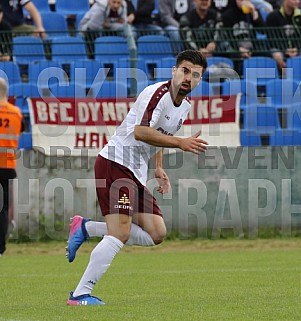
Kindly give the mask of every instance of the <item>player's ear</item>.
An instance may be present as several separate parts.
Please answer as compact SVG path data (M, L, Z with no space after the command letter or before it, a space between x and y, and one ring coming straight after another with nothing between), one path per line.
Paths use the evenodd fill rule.
M172 74L173 76L176 72L177 68L178 67L174 66L172 68Z

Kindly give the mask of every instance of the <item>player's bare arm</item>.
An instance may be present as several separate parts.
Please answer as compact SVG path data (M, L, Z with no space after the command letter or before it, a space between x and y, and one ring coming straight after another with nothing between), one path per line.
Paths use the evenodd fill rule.
M155 129L151 127L145 126L136 125L134 131L135 139L146 143L155 146L159 147L180 148L181 150L191 152L195 154L199 154L200 152L204 152L207 148L208 143L202 139L197 137L201 134L198 132L192 136L187 138L183 138L174 136L165 135L159 132Z
M171 187L171 185L168 177L162 166L163 160L163 148L155 154L155 176L157 180L159 185L157 189L158 192L162 194L168 193L170 191Z

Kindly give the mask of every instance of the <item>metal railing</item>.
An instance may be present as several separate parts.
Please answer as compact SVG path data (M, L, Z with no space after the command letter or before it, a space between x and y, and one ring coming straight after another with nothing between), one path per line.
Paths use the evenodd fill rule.
M253 55L270 55L272 48L277 48L284 52L288 48L301 48L301 35L299 31L294 32L289 36L286 35L286 31L282 28L266 28L238 29L231 29L221 28L209 30L200 28L198 29L180 29L181 41L177 44L179 48L191 48L193 43L199 48L204 47L209 41L215 41L217 45L214 55L231 56L235 59L239 58L239 46L241 43L248 44ZM96 38L105 35L126 35L130 40L129 45L133 46L133 43L137 41L133 32L127 25L126 32L122 31L116 31L100 30L91 32L81 33L75 30L69 32L57 30L58 31L47 32L48 38L43 39L43 43L49 44L54 37L65 36L67 35L77 37L81 37L85 40L87 48L92 45ZM13 55L13 37L24 36L38 36L40 35L20 33L0 32L1 51ZM148 30L138 30L140 34L149 34ZM175 52L170 52L171 55L175 55ZM87 52L88 56L93 53ZM51 60L50 54L47 59Z

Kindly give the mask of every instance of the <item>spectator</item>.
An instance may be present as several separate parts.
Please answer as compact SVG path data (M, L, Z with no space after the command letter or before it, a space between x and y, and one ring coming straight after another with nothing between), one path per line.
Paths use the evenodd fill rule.
M142 35L147 34L163 34L163 29L158 25L154 23L154 20L152 16L152 13L155 8L155 0L147 0L149 1L142 0L138 0L137 3L137 8L135 12L135 18L133 24L137 38Z
M13 0L15 1L7 0L2 0L2 8L4 15L4 21L12 28L13 36L24 35L36 34L40 37L43 38L47 37L42 21L41 16L35 5L29 0ZM35 25L26 24L24 19L23 12L23 7L28 11Z
M124 34L124 28L127 21L127 5L126 1L122 0L96 0L90 9L84 16L79 25L79 30L82 32L86 32L88 31L96 33L98 36L106 34L111 34L115 32L119 33Z
M6 238L8 230L9 220L10 196L10 180L16 178L16 153L18 146L18 139L20 134L23 129L22 118L22 114L18 107L8 103L8 90L6 81L2 78L0 78L0 120L2 125L0 127L0 205L0 256L2 256L6 249Z
M2 6L0 4L0 61L9 61L11 58L11 42L12 44L11 30L10 26L4 21L3 16Z
M79 30L84 36L86 41L88 54L91 59L94 55L94 41L97 37L111 35L118 35L127 36L127 30L126 26L128 25L127 19L128 17L127 4L125 0L96 0L95 2L89 10L84 16L80 22L79 26Z
M265 21L268 14L272 12L273 11L273 7L272 4L264 0L251 0L252 3L255 7L260 13L263 20Z
M159 12L161 24L168 36L171 40L173 44L173 48L175 52L179 52L182 49L180 33L179 34L180 22L181 17L189 12L194 6L194 0L159 0Z
M191 49L199 50L207 57L212 56L215 50L217 45L216 41L218 37L218 28L221 22L221 14L212 8L211 7L211 0L194 0L195 6L189 13L181 17L180 23L182 39L184 40L185 46Z
M229 9L232 8L236 6L236 4L235 0L213 0L212 3L212 7L218 11L218 12L223 13ZM267 1L263 0L251 0L252 3L255 7L261 14L263 16L265 16L273 10L273 7L271 3Z
M211 3L212 8L213 8L217 11L222 14L223 13L229 9L235 6L235 0L212 0L212 5Z
M127 5L127 23L130 25L132 25L135 19L135 17L136 15L134 6L131 0L125 0Z
M252 27L263 27L264 23L260 14L250 0L236 0L236 5L222 14L222 22L225 29L224 32L223 39L229 39L227 46L226 46L224 41L225 48L223 48L234 61L236 70L240 75L242 72L242 60L251 57L254 50L260 50L256 46L256 34Z
M267 32L272 53L272 57L276 60L279 70L286 67L286 58L296 56L300 54L301 42L301 13L298 7L301 0L284 0L282 6L271 13L267 16L266 24L268 28Z

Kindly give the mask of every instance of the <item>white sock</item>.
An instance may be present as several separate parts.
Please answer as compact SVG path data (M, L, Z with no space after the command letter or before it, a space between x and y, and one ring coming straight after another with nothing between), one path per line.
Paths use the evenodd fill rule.
M91 237L100 237L108 234L107 229L106 223L105 222L87 221L85 225L85 227L90 238Z
M91 254L89 263L76 289L73 294L74 297L81 295L86 294L90 294L93 288L96 283L102 276L107 270L110 266L115 256L122 248L123 244L120 240L113 236L104 236L103 240L94 248Z
M132 246L130 245L147 246L153 246L155 245L152 239L149 234L136 224L132 223L131 227L130 236L129 240L125 243L127 245ZM85 225L89 237L100 237L106 235L107 235L107 227L105 222L103 222L88 221Z
M124 244L131 246L131 245L148 246L154 246L155 244L152 239L150 235L144 230L139 226L133 223L132 222L129 240Z

